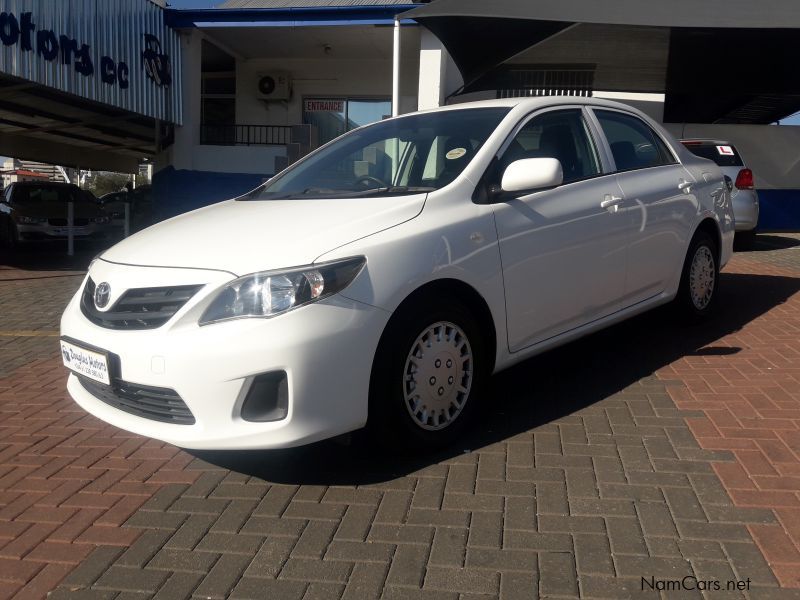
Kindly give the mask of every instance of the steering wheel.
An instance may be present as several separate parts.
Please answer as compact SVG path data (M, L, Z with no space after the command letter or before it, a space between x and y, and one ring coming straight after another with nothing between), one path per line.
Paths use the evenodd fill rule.
M372 183L377 184L377 187L390 187L387 183L380 179L376 177L368 175L363 176L359 177L355 180L354 185L360 186L365 184Z

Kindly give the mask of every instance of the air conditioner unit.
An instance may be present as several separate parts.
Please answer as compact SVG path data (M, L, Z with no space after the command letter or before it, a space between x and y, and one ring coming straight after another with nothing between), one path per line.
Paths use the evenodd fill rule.
M257 84L257 94L258 98L266 100L288 100L290 97L290 77L288 73L284 72L273 72L269 73L263 73L258 75Z

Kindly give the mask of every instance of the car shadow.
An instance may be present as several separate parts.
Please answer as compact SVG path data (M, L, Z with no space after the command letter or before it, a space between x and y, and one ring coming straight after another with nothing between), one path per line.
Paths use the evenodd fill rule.
M777 234L758 234L755 239L754 246L747 251L754 252L766 252L794 248L800 246L800 238L784 236Z
M261 451L189 451L195 456L213 465L276 483L330 485L359 485L383 482L401 477L469 451L480 449L543 425L601 401L684 356L724 356L738 353L741 349L719 343L722 337L735 332L800 291L800 278L722 273L722 294L716 315L701 324L688 325L669 307L663 307L526 361L493 377L488 395L484 419L456 445L443 451L421 456L409 456L376 451L357 438L349 445L328 441L294 449Z
M108 246L102 244L82 242L76 244L73 256L68 256L66 242L44 242L16 248L12 248L0 246L0 269L13 269L36 272L81 272L86 270L91 260Z

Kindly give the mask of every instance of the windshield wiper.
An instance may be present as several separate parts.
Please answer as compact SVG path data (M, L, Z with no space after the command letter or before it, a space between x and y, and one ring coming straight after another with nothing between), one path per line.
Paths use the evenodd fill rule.
M365 189L336 189L312 187L307 188L301 192L297 192L266 197L256 197L255 200L261 199L278 200L309 198L354 198L387 195L395 195L433 192L437 188L431 187L422 187L392 186L390 187L385 187Z
M387 187L369 189L358 195L360 196L381 195L397 195L408 194L427 193L437 190L433 187L421 186L416 187L410 186L393 186Z

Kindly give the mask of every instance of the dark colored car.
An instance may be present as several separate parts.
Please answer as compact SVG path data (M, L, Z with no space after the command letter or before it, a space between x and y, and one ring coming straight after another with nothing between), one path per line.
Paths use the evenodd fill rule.
M69 233L68 218L68 202L73 202L73 217L72 232L75 240L94 240L98 241L110 239L113 230L110 217L92 197L73 184L50 182L17 182L7 187L0 199L0 238L5 244L14 246L19 244L66 239Z
M138 231L154 223L152 212L151 191L149 185L143 185L133 190L113 192L101 196L98 200L106 212L110 216L115 227L119 230L124 229L125 207L126 203L130 205L130 232Z

